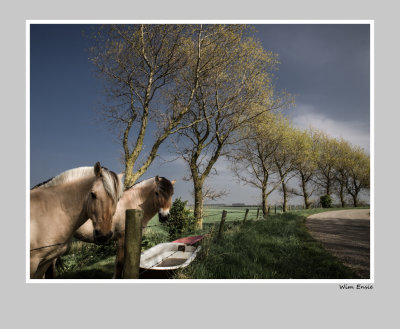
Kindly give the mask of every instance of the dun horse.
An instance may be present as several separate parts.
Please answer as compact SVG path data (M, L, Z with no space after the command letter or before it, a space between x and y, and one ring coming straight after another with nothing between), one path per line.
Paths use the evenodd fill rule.
M168 220L175 180L171 181L163 177L154 177L136 184L124 191L123 195L117 206L117 209L112 221L113 240L117 240L117 254L115 266L114 278L122 278L124 259L125 227L125 213L126 209L141 209L143 212L143 218L142 227L145 228L152 217L158 212L160 222L164 222ZM74 236L79 239L88 242L94 242L92 233L93 229L93 223L88 221L75 232Z
M31 189L30 196L30 278L42 278L47 269L55 259L66 251L75 230L90 218L93 224L91 234L95 243L106 243L112 237L111 225L118 201L122 197L123 190L120 178L113 172L101 167L98 161L94 167L83 167L69 170Z

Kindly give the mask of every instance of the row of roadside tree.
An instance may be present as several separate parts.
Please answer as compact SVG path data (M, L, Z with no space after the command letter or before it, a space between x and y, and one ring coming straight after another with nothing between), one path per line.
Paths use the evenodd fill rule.
M330 137L322 131L311 128L304 130L294 127L289 119L280 114L269 113L241 131L243 139L231 152L232 168L236 176L242 181L259 189L261 193L262 207L265 216L268 212L268 197L276 190L282 191L283 211L287 210L289 196L294 194L303 198L304 208L309 209L312 203L312 197L323 195L323 200L335 194L340 201L342 207L346 206L346 200L350 197L355 208L359 205L360 193L370 187L370 158L363 148L351 145L347 140ZM294 186L288 184L291 180L296 182Z
M194 212L197 228L202 226L204 200L217 198L224 194L211 188L205 182L215 171L215 163L222 157L227 157L231 160L233 172L243 181L260 189L262 193L263 210L266 215L268 195L280 186L284 196L284 208L287 207L288 194L296 192L287 186L289 180L297 174L302 188L295 193L303 195L306 208L310 206L310 199L317 186L323 188L325 194L329 195L337 191L344 202L345 194L351 194L356 206L360 190L369 186L369 159L365 152L344 141L330 138L322 132L314 130L302 131L294 128L280 112L294 106L294 97L284 90L277 90L275 76L279 62L278 55L264 49L257 39L254 28L246 25L197 24L193 25L167 24L95 25L91 38L90 59L95 66L98 74L104 81L104 90L107 100L100 112L102 116L115 131L122 145L126 189L134 184L147 170L159 153L160 146L164 143L181 159L187 164L188 174L186 178L193 182Z

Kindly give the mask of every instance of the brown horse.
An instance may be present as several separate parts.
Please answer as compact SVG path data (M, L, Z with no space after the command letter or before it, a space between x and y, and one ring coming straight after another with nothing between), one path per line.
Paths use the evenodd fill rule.
M30 278L42 278L47 269L56 258L65 252L75 230L90 218L93 224L92 235L95 243L106 243L112 236L111 226L113 216L116 210L117 204L123 193L122 183L119 176L105 168L101 167L98 161L94 167L83 167L69 170L31 189L30 194Z
M123 269L124 259L125 227L125 213L126 209L141 209L143 212L143 218L142 227L145 228L152 217L158 212L160 222L164 222L168 220L173 192L173 186L176 180L170 181L163 177L154 177L136 184L124 191L123 195L117 206L117 209L113 219L112 226L113 235L112 240L117 240L117 253L115 267L114 278L121 278ZM87 242L94 242L92 233L93 229L92 221L88 221L75 232L74 237Z

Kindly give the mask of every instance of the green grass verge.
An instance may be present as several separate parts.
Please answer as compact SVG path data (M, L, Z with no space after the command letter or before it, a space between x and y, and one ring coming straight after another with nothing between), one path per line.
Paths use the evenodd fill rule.
M197 259L188 267L176 274L176 278L187 279L354 279L359 277L330 254L316 241L310 235L305 226L305 218L314 213L321 212L321 208L316 210L298 211L272 216L265 220L249 221L244 224L238 223L228 224L221 239L217 239L215 233L203 242L203 248Z
M191 232L191 235L213 231L204 241L202 250L194 262L189 266L175 275L176 279L333 279L358 278L357 275L343 265L323 248L321 244L312 238L305 227L305 218L314 213L340 209L318 209L293 211L283 214L272 215L264 220L256 220L256 209L251 209L246 223L242 224L245 208L232 207L232 209L221 208L206 208L202 231ZM95 279L112 278L114 266L116 249L115 244L107 246L98 246L81 242L75 242L66 256L61 257L62 264L58 269L58 278L73 279ZM150 222L142 241L142 250L147 249L159 243L168 242L168 235L161 226L153 226L159 223L154 217ZM223 238L217 240L216 235L221 217L222 209L226 209L228 213Z

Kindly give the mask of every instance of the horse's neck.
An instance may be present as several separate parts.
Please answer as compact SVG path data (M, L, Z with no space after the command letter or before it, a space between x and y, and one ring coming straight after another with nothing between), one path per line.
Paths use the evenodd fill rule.
M145 225L158 211L154 201L154 185L150 183L141 185L135 186L125 192L124 195L125 197L125 194L128 200L127 204L128 208L136 209L140 208L143 212L143 221Z
M95 177L86 177L77 180L73 182L54 187L56 191L58 189L60 201L63 206L63 210L68 221L71 229L74 231L85 222L88 218L86 204L88 195L90 191L94 181Z

